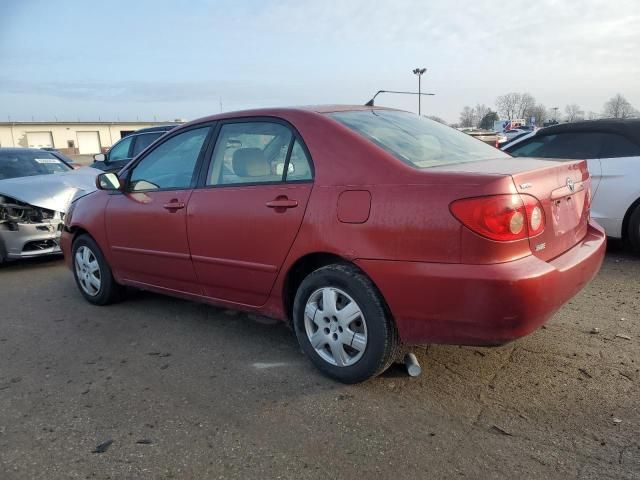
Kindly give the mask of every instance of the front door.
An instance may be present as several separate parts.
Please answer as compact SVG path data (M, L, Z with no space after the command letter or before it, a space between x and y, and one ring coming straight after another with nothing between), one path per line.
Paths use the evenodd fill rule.
M147 153L127 174L128 179L125 193L113 195L108 202L105 220L109 246L115 267L126 280L178 292L197 294L201 293L191 261L186 229L186 208L193 190L198 162L205 149L206 139L211 127L207 126L191 129L172 136Z
M239 304L259 306L266 302L281 267L299 230L312 187L312 173L310 160L302 143L285 124L263 121L236 121L222 125L207 173L204 188L193 191L188 207L188 234L194 268L207 296Z

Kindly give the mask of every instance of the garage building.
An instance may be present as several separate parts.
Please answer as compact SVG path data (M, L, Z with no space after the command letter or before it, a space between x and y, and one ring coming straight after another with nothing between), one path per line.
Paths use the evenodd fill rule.
M163 122L0 122L0 147L54 148L66 154L92 154L104 152L125 135L142 128L173 123L173 121L165 121Z

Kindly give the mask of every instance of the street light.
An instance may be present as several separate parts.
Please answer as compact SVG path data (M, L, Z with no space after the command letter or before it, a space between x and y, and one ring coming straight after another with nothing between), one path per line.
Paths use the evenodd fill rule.
M412 72L418 76L418 114L420 117L421 113L421 76L426 72L426 68L415 68Z

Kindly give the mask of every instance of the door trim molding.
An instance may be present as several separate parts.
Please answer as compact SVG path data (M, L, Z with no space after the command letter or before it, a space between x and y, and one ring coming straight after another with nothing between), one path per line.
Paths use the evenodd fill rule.
M135 248L119 246L113 246L110 248L114 251L119 252L157 256L167 258L173 258L186 260L190 259L190 255L183 253L161 251Z
M227 266L242 268L252 270L262 271L270 273L276 273L278 270L277 266L273 265L229 259L212 257L195 255L191 255L194 262L199 262Z

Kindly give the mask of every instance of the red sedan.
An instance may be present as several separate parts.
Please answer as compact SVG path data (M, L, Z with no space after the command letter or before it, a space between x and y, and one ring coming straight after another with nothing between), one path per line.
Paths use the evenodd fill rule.
M98 191L75 201L66 217L61 246L83 296L90 302L102 306L118 299L125 285L276 317L292 323L303 351L321 371L343 382L359 382L384 371L408 345L432 343L498 345L536 330L594 277L602 263L606 240L602 229L590 219L590 180L585 161L562 162L514 158L449 127L405 112L379 108L334 106L319 108L264 109L212 116L178 127L143 152L117 174L106 173L97 178Z

